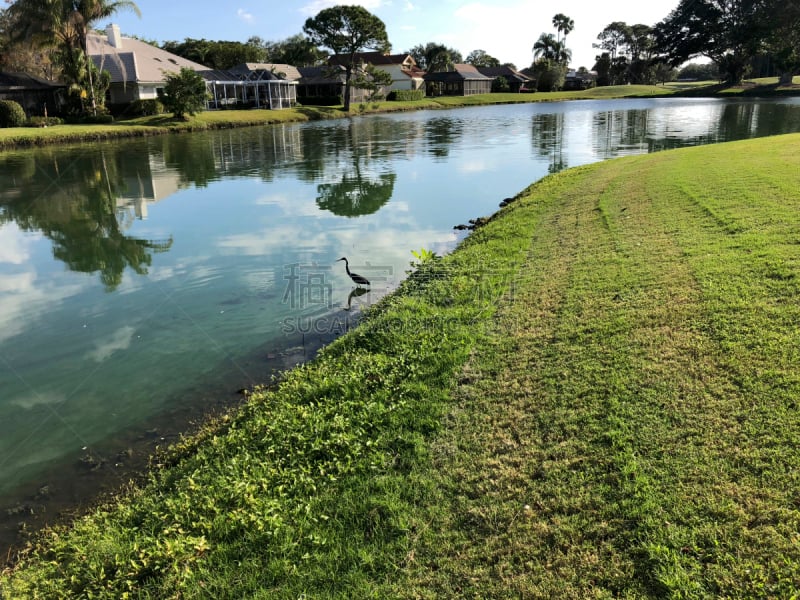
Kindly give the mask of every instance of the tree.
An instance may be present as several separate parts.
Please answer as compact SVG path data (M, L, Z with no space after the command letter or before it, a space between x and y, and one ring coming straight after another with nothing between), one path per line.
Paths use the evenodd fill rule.
M666 57L674 67L696 56L706 56L715 62L724 74L727 83L739 84L746 74L750 61L763 49L765 40L769 35L770 24L776 24L774 11L783 16L792 8L793 2L776 2L772 0L681 0L678 6L662 21L655 26L656 49Z
M53 59L54 49L50 47L42 47L28 39L21 39L14 35L17 26L13 19L11 12L7 9L0 9L0 70L15 72L21 72L53 80L58 78L56 66Z
M466 63L470 64L476 67L495 67L500 66L500 61L487 53L483 50L477 49L479 50L474 50L467 55L466 59Z
M593 46L604 50L610 53L612 62L622 50L624 54L624 49L629 42L632 36L631 28L624 22L617 21L607 25L597 37L600 43Z
M532 67L536 78L538 91L547 92L556 91L562 88L565 80L566 72L567 68L565 63L543 57L538 59Z
M321 51L318 47L307 38L301 34L297 34L282 41L276 42L266 42L262 45L266 48L268 62L284 64L288 64L299 67L310 66L315 66L323 63L326 57L325 53Z
M532 48L534 59L544 59L567 65L571 57L571 51L565 46L563 42L558 41L554 35L549 33L542 33Z
M304 32L308 35L312 43L331 49L335 55L344 55L345 78L344 111L350 111L350 92L354 70L356 66L356 54L368 49L387 53L391 48L383 22L361 6L346 6L340 5L320 11L315 17L307 19L303 27Z
M75 78L74 83L87 89L90 96L92 112L96 114L97 103L93 78L93 70L89 68L88 49L88 33L93 23L111 16L121 10L132 10L138 15L142 15L133 0L16 0L10 5L9 10L16 27L15 32L18 38L32 40L43 46L59 46L61 60L65 63L62 67Z
M207 95L205 80L196 72L191 69L183 67L178 74L170 73L165 75L166 83L164 87L163 103L168 110L174 113L175 118L185 118L187 114L192 116L204 109Z
M558 31L558 41L566 44L566 37L574 28L574 20L562 13L557 13L552 20L553 27ZM563 33L563 41L561 36Z
M655 62L654 67L654 76L657 83L665 84L668 81L674 81L678 76L678 71L666 62L660 60Z
M676 76L681 79L688 79L700 81L711 80L717 80L721 77L717 66L713 63L689 63L680 69Z
M764 13L768 20L767 25L768 32L766 42L767 49L780 73L780 84L791 84L794 74L800 72L800 4L796 2L785 2L785 0L768 0L767 4L768 8Z
M449 48L442 44L430 42L424 46L418 45L412 48L408 53L412 56L419 67L429 72L438 72L451 70L454 64L458 64L463 62L462 55L455 49Z
M255 44L232 41L211 41L203 39L186 38L183 42L167 41L161 46L164 50L214 69L225 70L240 64L250 62L265 62L267 57L267 50Z
M376 68L372 64L368 64L361 68L355 69L355 76L352 84L354 88L366 90L370 92L370 101L377 100L381 95L383 88L390 86L393 82L392 76L389 72Z

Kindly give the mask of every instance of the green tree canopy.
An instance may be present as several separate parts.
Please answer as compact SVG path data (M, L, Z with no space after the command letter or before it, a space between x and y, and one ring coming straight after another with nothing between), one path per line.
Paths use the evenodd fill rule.
M182 57L215 69L225 70L246 62L265 62L267 58L267 49L257 44L249 42L245 43L233 41L211 41L203 39L186 38L183 42L167 41L161 47L165 50Z
M383 21L360 6L346 6L340 5L320 11L315 17L306 20L303 29L313 44L331 49L335 54L344 56L345 78L344 111L350 111L350 93L354 69L356 68L356 54L366 50L373 50L387 53L391 48Z
M425 45L419 45L415 46L408 52L415 60L419 67L429 72L438 72L450 70L454 64L459 64L463 62L461 53L454 49L438 43L430 42Z
M560 41L552 33L542 33L538 39L534 44L532 49L534 57L537 61L543 59L553 62L566 65L571 59L572 55L570 50L565 46L564 42Z
M164 95L162 99L166 108L173 113L176 118L184 118L188 115L193 115L204 109L207 92L205 80L196 72L191 69L183 67L178 74L170 73L165 75Z
M553 27L558 31L558 41L562 41L566 44L566 36L575 28L574 20L562 13L558 13L553 17L552 21ZM561 39L563 34L563 40Z
M96 112L97 101L93 79L93 71L89 66L87 46L89 29L98 21L109 17L121 10L131 10L140 15L137 5L131 0L16 0L9 5L10 18L14 25L14 34L17 39L32 40L42 46L57 46L59 50L58 57L67 76L74 78L71 82L87 90L90 97L92 110Z
M495 67L500 66L500 61L496 58L490 55L483 50L477 49L469 53L466 58L466 63L470 64L476 67Z
M746 74L750 60L763 50L765 41L776 24L787 21L795 4L791 2L768 0L681 0L677 7L662 21L655 26L656 47L675 66L695 57L706 56L718 65L728 83L739 83Z
M604 28L597 37L599 43L593 46L609 52L612 61L616 58L618 54L624 54L626 47L630 40L632 35L631 29L625 22L617 21L611 23Z
M310 40L301 34L297 34L281 41L264 43L268 57L268 62L286 64L288 64L299 67L310 66L316 66L324 63L327 54L321 50Z

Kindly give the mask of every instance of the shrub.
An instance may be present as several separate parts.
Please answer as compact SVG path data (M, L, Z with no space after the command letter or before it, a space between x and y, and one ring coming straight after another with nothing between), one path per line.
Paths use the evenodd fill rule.
M64 120L58 117L52 117L34 116L29 118L26 124L29 127L47 127L52 126L64 124Z
M425 90L397 90L390 93L387 99L391 101L415 101L424 99L425 95Z
M137 116L150 116L163 114L165 110L164 104L158 99L138 99L131 103L128 112L129 114Z
M176 118L183 118L187 115L193 116L205 108L205 102L208 94L205 81L200 74L193 70L183 67L178 74L170 73L165 76L166 82L162 99L164 106L173 113Z
M9 127L21 127L25 124L26 118L25 112L18 102L10 100L0 100L0 127L6 128Z
M510 86L508 81L506 77L502 76L498 76L493 80L492 84L491 91L497 93L504 93L510 91Z
M114 117L110 114L101 112L98 106L98 115L77 115L67 116L65 120L67 124L109 124L114 122Z

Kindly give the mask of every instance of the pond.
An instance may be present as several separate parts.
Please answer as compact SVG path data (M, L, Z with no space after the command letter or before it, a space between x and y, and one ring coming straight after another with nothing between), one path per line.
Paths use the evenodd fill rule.
M612 157L743 138L800 131L800 101L792 99L766 101L661 99L509 105L371 116L307 124L282 125L1 153L0 165L0 547L19 539L19 533L124 481L146 463L148 455L208 415L242 400L238 391L268 381L283 370L311 358L320 347L356 324L360 311L394 289L404 277L414 250L451 251L463 235L452 227L496 211L499 203L548 173ZM372 280L368 293L355 289L338 258L347 256L353 270Z

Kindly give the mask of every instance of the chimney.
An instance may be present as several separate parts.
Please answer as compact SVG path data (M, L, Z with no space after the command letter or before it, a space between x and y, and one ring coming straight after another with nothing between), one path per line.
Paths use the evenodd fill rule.
M118 49L122 49L122 38L119 26L115 24L109 24L106 29L106 32L109 44L113 47Z

